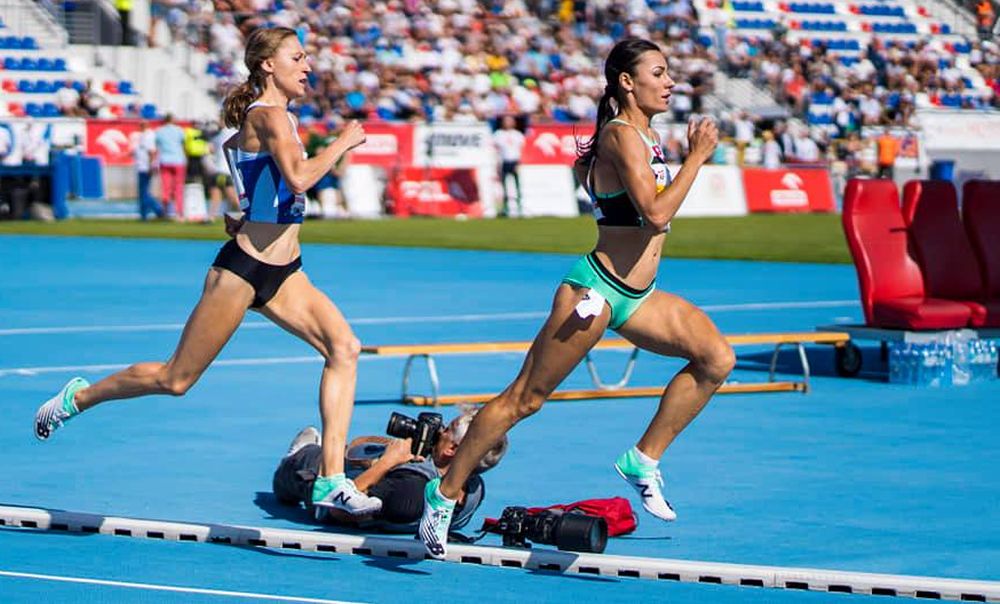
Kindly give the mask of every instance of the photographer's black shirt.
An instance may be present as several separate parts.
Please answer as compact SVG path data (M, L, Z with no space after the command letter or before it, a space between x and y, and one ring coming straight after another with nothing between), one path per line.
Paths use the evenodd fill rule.
M370 521L361 523L360 527L390 532L412 533L416 530L423 512L425 485L439 474L431 460L400 465L388 472L381 480L369 488L368 494L380 498L383 503L382 510ZM279 501L293 505L310 503L313 483L320 467L322 449L317 445L307 445L294 454L282 459L273 477L273 490ZM485 487L481 477L475 474L466 482L466 495L464 503L456 507L452 522L452 529L461 529L469 522L481 504L485 494ZM356 478L364 470L350 467L347 472L349 477ZM325 514L322 521L336 523L334 519Z

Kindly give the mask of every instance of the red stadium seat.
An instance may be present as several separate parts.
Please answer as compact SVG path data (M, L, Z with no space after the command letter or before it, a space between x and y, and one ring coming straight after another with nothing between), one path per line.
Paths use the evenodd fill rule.
M12 116L17 117L25 117L25 111L23 105L15 102L10 102L7 107L8 111Z
M1000 300L987 303L978 261L960 220L957 197L954 185L950 181L937 180L909 181L904 187L903 200L903 216L908 228L910 239L921 267L928 295L938 298L960 302L972 311L970 324L975 327L989 327L1000 326Z
M990 301L1000 300L1000 231L1000 181L990 181L974 180L966 182L963 188L963 202L962 207L963 221L967 235L978 259L986 297Z
M853 179L848 183L845 193L842 220L845 233L858 275L862 303L867 325L879 327L909 329L949 329L967 326L971 313L969 306L956 302L925 298L924 283L918 266L909 254L906 230L899 204L898 190L894 182L887 180L867 180Z
M17 84L12 80L3 80L2 87L3 91L10 93L17 93Z

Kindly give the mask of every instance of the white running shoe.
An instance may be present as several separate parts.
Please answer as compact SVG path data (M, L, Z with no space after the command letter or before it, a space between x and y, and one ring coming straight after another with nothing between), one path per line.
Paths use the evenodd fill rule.
M73 401L76 392L91 385L86 380L80 377L74 377L56 395L40 406L35 415L34 422L34 434L38 440L47 440L53 432L70 419L80 413Z
M446 555L447 542L452 518L456 503L441 496L438 487L441 479L437 478L429 482L425 488L425 497L424 508L417 535L424 545L427 552L432 558L439 560L445 559Z
M367 495L359 491L352 480L346 478L337 487L331 480L318 477L314 483L312 498L312 505L318 507L332 508L342 511L352 516L360 516L377 513L382 507L381 499Z
M291 443L285 457L290 457L307 445L321 445L321 436L318 430L312 426L308 426L298 433Z
M614 465L616 472L637 491L641 499L643 507L649 513L665 521L672 521L676 519L677 515L667 500L663 497L662 490L664 483L660 470L655 466L633 463L626 453L621 456Z

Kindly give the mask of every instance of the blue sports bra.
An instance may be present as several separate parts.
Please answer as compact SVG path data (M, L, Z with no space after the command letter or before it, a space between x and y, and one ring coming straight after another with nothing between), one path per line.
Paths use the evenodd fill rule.
M305 194L293 194L287 185L273 157L267 151L251 152L238 148L225 148L226 157L233 179L234 186L239 196L240 206L246 221L251 222L279 224L298 224L303 222L305 211ZM300 148L302 144L298 137L294 119L289 112L288 116ZM254 102L247 108L246 113L256 107L269 105L259 102Z
M611 193L595 193L593 185L593 168L596 157L591 162L587 175L588 187L594 207L594 215L598 225L605 226L619 226L640 227L644 225L644 220L636 208L625 188ZM630 126L636 130L650 151L649 165L655 176L657 193L661 192L670 184L672 180L660 145L637 127L630 123L619 119L612 119L609 123L613 122Z

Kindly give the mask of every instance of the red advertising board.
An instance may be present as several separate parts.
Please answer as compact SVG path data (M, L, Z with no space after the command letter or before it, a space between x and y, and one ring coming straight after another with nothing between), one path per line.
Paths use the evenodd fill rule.
M101 156L106 166L125 166L134 164L133 156L134 142L138 135L140 120L105 120L87 120L86 127L86 155ZM157 127L150 123L150 127Z
M522 165L571 165L575 162L577 155L577 141L588 141L593 134L593 126L589 124L574 125L562 124L553 124L549 125L536 125L529 128L526 138L521 161Z
M744 168L743 177L748 210L752 212L833 212L835 207L831 181L827 169L778 169Z
M350 154L350 161L355 164L380 166L386 168L393 168L399 166L407 166L413 163L413 147L414 129L412 124L369 121L363 123L367 141L362 145L352 150ZM307 126L299 126L301 140L306 141L310 130L317 130L325 134L327 128L322 124L315 124Z
M394 215L404 217L413 215L432 216L451 216L464 215L474 217L482 217L482 208L480 203L475 170L462 168L457 169L408 167L399 170L389 185L387 197L390 201L390 210Z

